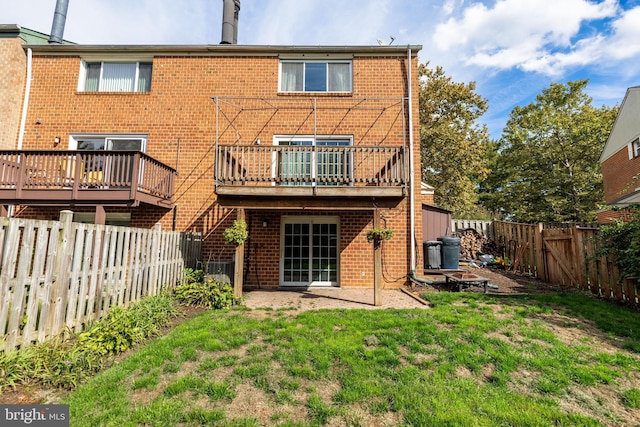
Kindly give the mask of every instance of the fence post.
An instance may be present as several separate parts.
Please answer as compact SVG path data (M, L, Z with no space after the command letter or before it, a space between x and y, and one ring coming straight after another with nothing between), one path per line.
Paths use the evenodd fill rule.
M148 294L152 296L159 294L158 271L158 258L161 236L161 223L156 223L152 235L151 251L150 258L150 269L149 286L149 290Z
M538 278L544 281L548 280L546 271L547 269L545 264L544 249L543 235L544 227L544 223L538 223L536 228L534 230L535 235L536 257L536 271Z
M574 267L576 274L576 278L578 281L577 286L579 289L583 289L587 287L586 272L586 256L584 248L584 244L583 233L578 226L574 226L572 230L574 249Z
M71 250L73 242L73 235L72 224L73 212L69 210L64 210L60 212L61 231L58 238L57 251L57 255L54 270L54 274L56 279L53 283L53 290L51 304L50 315L51 315L49 324L51 328L48 335L52 336L57 334L62 328L65 319L69 282L69 267L71 264Z

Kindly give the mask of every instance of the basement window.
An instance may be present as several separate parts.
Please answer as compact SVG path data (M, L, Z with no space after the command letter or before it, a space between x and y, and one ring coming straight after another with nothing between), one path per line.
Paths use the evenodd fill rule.
M279 88L280 92L352 92L352 61L308 61L282 60L280 63L280 83Z
M80 76L79 91L88 92L149 92L151 88L152 62L83 62Z

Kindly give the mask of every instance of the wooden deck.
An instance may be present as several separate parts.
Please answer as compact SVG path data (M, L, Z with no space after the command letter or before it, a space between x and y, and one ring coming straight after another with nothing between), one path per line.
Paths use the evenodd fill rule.
M170 167L141 152L133 151L66 151L6 150L0 152L0 204L35 205L45 205L58 206L70 204L77 205L88 205L137 206L145 204L169 208L173 207L173 196L176 171Z
M372 198L401 198L405 196L407 185L404 146L378 146L374 147L352 146L279 146L234 145L232 146L219 146L217 150L216 179L216 193L221 196L238 196L296 198L351 198L355 197Z

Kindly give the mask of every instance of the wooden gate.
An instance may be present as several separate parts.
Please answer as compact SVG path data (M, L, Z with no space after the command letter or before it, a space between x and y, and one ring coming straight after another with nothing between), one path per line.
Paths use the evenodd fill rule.
M578 286L580 282L580 267L576 262L579 258L575 251L576 245L574 239L576 238L572 228L547 228L542 230L542 236L543 248L546 255L546 268L547 280L549 283L566 286Z

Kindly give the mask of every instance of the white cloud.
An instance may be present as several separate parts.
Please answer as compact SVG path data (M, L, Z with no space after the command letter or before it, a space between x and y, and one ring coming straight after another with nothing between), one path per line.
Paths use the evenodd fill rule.
M476 3L464 9L461 18L451 18L436 27L433 37L436 46L442 50L455 50L457 55L465 57L468 65L502 69L518 67L526 71L534 71L557 76L567 66L589 63L589 58L596 59L602 56L590 44L600 45L602 37L594 36L579 42L573 41L578 35L584 22L615 17L619 9L616 0L606 0L596 4L586 0L563 0L560 8L557 0L538 0L534 2L526 2L519 0L498 0L491 9L480 3Z
M623 13L620 19L613 23L613 28L614 32L607 47L608 53L612 58L619 59L624 59L632 57L640 53L640 6Z

